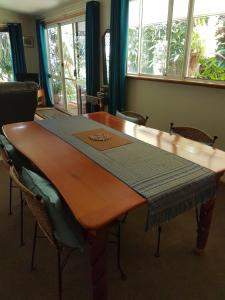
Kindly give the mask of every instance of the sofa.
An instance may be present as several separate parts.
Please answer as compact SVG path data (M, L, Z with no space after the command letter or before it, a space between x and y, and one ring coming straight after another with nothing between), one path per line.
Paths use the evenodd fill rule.
M2 126L6 124L34 120L34 117L37 105L37 97L38 85L33 82L2 82L0 85L0 134L2 131Z

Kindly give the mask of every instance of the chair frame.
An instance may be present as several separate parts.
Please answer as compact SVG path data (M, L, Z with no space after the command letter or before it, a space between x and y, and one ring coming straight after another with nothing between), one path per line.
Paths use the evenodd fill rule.
M22 246L26 243L24 243L23 224L23 210L24 202L22 192L20 189L20 246ZM8 172L13 164L13 161L9 158L4 146L0 146L0 153L3 159L4 164L7 170ZM11 176L9 176L9 215L12 215L12 192L13 188L19 189L17 185L13 185L13 181Z
M86 93L86 106L89 103L90 104L99 106L99 110L102 111L104 111L104 98L96 96L88 95Z
M137 118L138 120L138 125L142 125L145 126L147 122L147 121L149 118L149 116L145 116L145 117L140 114L133 111L122 111L121 114L125 114L123 115L133 118Z
M105 106L106 102L105 97L97 96L96 96L85 94L85 108L83 107L82 98L82 89L80 85L77 85L77 90L78 106L78 110L79 114L83 114L86 113L87 109L87 104L97 105L99 107L99 111L104 111Z
M214 136L212 137L205 132L201 130L196 128L183 126L181 127L176 127L172 121L170 124L170 131L169 129L170 134L176 134L185 138L186 138L205 144L209 146L214 147L215 142L218 138L218 136ZM155 254L155 257L160 257L160 241L161 237L162 227L160 224L158 227L157 244L157 246ZM195 209L197 227L199 227L199 210L197 206Z
M116 220L110 225L115 228L112 228L116 230L115 231L111 231L109 232L111 236L115 238L116 239L109 240L109 243L114 244L117 246L117 266L120 273L121 279L126 281L127 277L122 267L121 262L121 225L124 223L127 216L127 213L123 218Z
M29 190L21 181L19 176L14 166L12 164L9 169L9 173L11 178L17 185L21 189L21 193L25 196L25 200L35 219L32 250L31 263L31 270L32 272L35 268L34 260L35 262L36 244L37 238L47 238L56 250L57 254L57 259L58 281L58 286L59 300L63 299L62 298L62 276L64 268L70 256L75 249L58 242L54 236L53 232L53 228L50 220L41 197L40 195L36 195ZM121 279L125 280L126 276L121 266L121 253L120 249L121 237L121 224L124 220L119 220L115 223L116 225L116 234L117 241L112 242L117 244L117 265L121 275ZM68 249L68 254L62 259L62 252L66 249ZM37 231L39 226L44 235L38 235Z
M177 134L183 137L199 142L213 147L215 143L215 142L218 138L218 136L214 136L212 137L205 132L199 129L191 127L178 127L174 126L174 123L170 123L170 134Z
M37 238L47 238L50 243L56 249L57 255L57 260L58 282L58 287L59 299L62 300L62 274L68 260L70 256L75 249L76 248L71 248L58 242L54 236L53 232L53 228L42 199L40 195L36 195L29 190L21 181L19 176L14 166L12 165L9 170L10 175L13 180L21 190L25 197L25 200L35 219L32 250L31 265L31 271L35 270L35 266L34 261L35 261L36 245ZM62 253L66 247L69 251L67 255L66 255L64 259L62 257ZM37 235L38 226L44 235Z

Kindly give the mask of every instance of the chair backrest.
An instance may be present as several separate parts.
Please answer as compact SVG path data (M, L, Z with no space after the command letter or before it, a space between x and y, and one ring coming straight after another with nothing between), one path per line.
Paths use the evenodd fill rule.
M38 85L33 82L4 82L0 84L0 133L2 130L2 126L5 124L19 122L28 121L32 121L34 118L35 112L37 105L37 95Z
M77 85L77 96L78 110L78 114L83 114L87 113L88 109L88 106L91 105L95 106L95 110L100 111L104 111L104 103L103 98L95 96L89 95L87 95L85 90L79 85Z
M145 127L147 120L150 118L147 116L145 117L138 113L131 111L125 111L121 112L117 111L116 114L116 116L120 117L120 118L130 121L139 125L144 125Z
M94 105L98 107L99 111L104 111L104 98L96 96L86 95L86 104L90 104Z
M175 128L174 123L170 123L170 133L173 134L177 134L181 136L198 142L203 143L210 146L214 146L215 140L219 137L215 136L212 137L203 131L196 128L188 127L176 127Z
M42 200L40 196L33 193L24 185L19 176L14 166L12 166L14 165L10 166L9 173L11 177L16 184L21 190L24 193L27 204L32 213L39 225L45 236L47 237L51 244L57 248L58 248L58 243L55 238L53 232L53 228L47 213L46 209Z

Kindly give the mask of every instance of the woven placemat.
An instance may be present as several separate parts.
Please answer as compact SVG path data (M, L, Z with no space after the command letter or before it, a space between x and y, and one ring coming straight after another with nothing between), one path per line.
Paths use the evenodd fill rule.
M80 139L84 142L96 149L101 151L106 150L113 148L118 147L132 143L134 143L132 141L126 138L117 135L113 133L102 128L92 130L84 131L77 133L75 133L72 135Z

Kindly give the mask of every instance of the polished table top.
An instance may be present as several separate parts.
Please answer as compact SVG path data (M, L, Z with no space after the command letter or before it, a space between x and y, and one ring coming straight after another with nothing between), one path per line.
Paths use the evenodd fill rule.
M73 147L34 122L24 122L5 125L3 127L4 133L13 145L39 168L57 188L82 226L89 230L94 230L102 227L126 212L147 202L141 196L107 171L81 153ZM225 152L184 138L154 129L137 125L127 121L122 120L105 112L99 112L86 115L86 117L101 123L132 136L145 142L187 159L211 170L221 176L225 170Z

